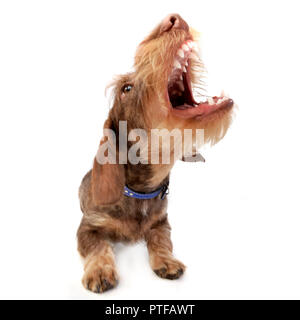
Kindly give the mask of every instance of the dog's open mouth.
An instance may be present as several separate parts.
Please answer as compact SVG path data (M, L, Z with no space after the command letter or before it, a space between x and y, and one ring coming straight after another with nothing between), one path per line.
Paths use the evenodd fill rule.
M219 110L230 109L233 105L233 101L229 98L221 96L222 97L209 97L205 102L196 102L193 96L191 78L191 65L192 59L196 59L198 58L193 51L195 45L193 41L189 40L184 42L178 50L173 63L173 68L168 78L168 86L167 90L168 94L169 106L174 115L183 118L204 117Z

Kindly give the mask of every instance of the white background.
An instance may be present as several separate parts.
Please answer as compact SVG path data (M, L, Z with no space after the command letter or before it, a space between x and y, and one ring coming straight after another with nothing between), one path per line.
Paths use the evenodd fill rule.
M299 56L299 14L298 1L116 1L10 1L0 2L0 104L1 108L0 225L0 298L117 299L151 298L166 299L249 299L300 298L299 137ZM203 153L207 160L205 164L177 163L172 173L169 213L176 256L188 266L186 273L182 279L174 282L160 279L150 270L145 244L130 246L118 245L116 249L118 267L121 280L118 288L101 296L90 293L80 285L83 269L76 250L76 231L81 219L77 193L81 178L90 169L101 135L101 129L109 108L104 89L114 75L130 70L136 46L166 14L177 12L192 26L202 32L201 38L203 59L208 71L208 93L215 94L224 88L239 106L235 120L225 139L213 148L205 148Z

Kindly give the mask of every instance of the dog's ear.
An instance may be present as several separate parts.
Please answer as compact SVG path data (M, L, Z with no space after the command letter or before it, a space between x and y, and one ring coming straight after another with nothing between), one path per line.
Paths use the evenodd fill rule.
M102 138L100 142L100 148L104 143L108 143L106 153L112 152L115 163L107 163L101 164L101 160L100 162L97 154L96 158L95 156L92 172L91 184L92 198L95 205L107 205L112 204L116 202L120 199L123 194L124 187L125 183L125 178L124 167L122 164L118 164L119 160L118 155L116 148L115 136L110 138L108 133L104 130L104 136L106 137L106 141ZM104 129L109 129L113 130L112 120L108 119L104 125ZM112 134L115 131L111 131Z

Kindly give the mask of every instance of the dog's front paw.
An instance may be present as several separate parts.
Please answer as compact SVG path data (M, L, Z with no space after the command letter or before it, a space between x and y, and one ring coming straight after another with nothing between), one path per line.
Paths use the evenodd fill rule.
M102 268L97 267L97 266L90 268L86 271L82 280L83 286L87 289L95 293L101 293L113 288L117 285L118 281L118 277L116 272L114 268L106 265Z
M160 277L166 279L174 280L180 278L183 274L186 268L185 265L178 260L171 256L161 257L156 256L152 261L151 266L154 272Z

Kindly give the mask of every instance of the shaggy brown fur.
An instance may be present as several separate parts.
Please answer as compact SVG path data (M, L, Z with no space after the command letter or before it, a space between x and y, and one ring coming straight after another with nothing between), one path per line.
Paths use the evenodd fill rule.
M83 284L86 288L94 292L102 292L115 286L118 278L113 253L112 244L117 241L134 242L145 239L148 248L151 268L158 276L168 279L177 279L183 274L185 267L182 263L173 257L170 236L170 228L167 216L167 197L163 201L160 196L149 200L142 200L123 196L123 190L125 185L139 192L150 192L159 188L169 181L169 175L174 163L179 158L174 149L175 141L172 150L174 160L169 164L115 164L100 164L95 157L93 169L84 177L80 187L79 194L81 209L84 214L77 234L78 238L78 251L85 261ZM150 137L150 130L154 128L171 130L175 128L184 129L195 129L200 128L205 130L205 142L217 143L225 134L231 122L232 99L220 106L216 111L195 116L187 116L185 111L176 110L171 106L168 94L168 78L173 68L173 62L177 51L183 43L194 38L186 22L178 15L170 15L139 45L135 58L135 71L119 77L114 83L114 102L104 126L113 130L118 137L120 120L127 120L128 132L132 129L139 128L146 130ZM190 58L187 73L194 88L201 82L201 75L202 65L200 59ZM150 153L151 142L145 149L146 154ZM127 142L129 147L135 142ZM117 138L116 144L118 148L119 142Z

